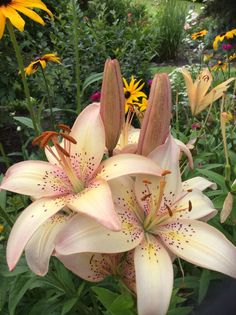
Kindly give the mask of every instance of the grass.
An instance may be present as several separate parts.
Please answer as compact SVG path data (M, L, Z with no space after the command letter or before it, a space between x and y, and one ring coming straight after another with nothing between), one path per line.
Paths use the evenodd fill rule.
M154 15L156 12L158 5L159 0L146 0L145 3L145 4L147 8L150 13L150 15ZM187 5L192 6L193 9L196 10L197 13L200 13L201 11L202 4L200 3L195 3L191 1L183 0L178 0L182 3L185 3ZM135 3L143 4L143 0L131 0Z

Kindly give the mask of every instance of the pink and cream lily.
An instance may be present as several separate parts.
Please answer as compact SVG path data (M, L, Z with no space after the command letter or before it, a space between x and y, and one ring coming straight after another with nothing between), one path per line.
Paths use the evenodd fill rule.
M110 182L117 211L122 223L122 230L116 232L108 230L89 218L84 216L82 220L79 215L74 216L67 224L58 235L56 247L56 254L66 267L81 275L85 270L84 277L92 276L93 267L87 258L83 261L83 252L100 253L114 253L128 251L134 249L134 257L133 264L135 272L138 307L138 315L162 315L166 314L171 296L173 284L173 275L172 258L177 256L199 266L221 272L236 278L236 248L216 229L204 222L215 215L216 211L211 202L201 191L215 185L204 178L197 177L182 183L179 168L179 159L180 149L172 137L168 137L167 141L152 152L149 156L164 169L168 169L165 176L159 178L152 176L138 176L135 182L131 177L123 177ZM76 265L76 259L81 263ZM73 255L71 261L69 255Z
M112 196L108 181L123 175L142 173L160 176L162 172L161 168L152 161L144 157L132 154L125 154L113 157L102 161L105 148L105 136L104 127L99 112L99 104L91 104L80 114L72 128L70 133L47 132L38 138L41 142L41 147L46 147L46 154L49 162L39 161L27 161L18 163L9 168L1 184L0 188L14 192L34 197L36 200L24 210L17 220L10 234L7 247L7 259L10 270L14 268L25 246L39 227L58 212L66 207L70 209L70 213L82 213L103 225L107 228L113 230L119 230L121 225L113 203ZM53 140L54 148L48 145L49 140ZM64 139L59 143L57 139L58 134ZM64 124L62 128L66 129Z

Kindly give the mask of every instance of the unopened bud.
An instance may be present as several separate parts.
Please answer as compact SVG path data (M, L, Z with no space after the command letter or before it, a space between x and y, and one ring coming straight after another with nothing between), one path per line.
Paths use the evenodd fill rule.
M118 141L120 135L121 129L124 123L125 113L125 106L124 108L125 100L121 72L118 60L112 60L108 59L105 64L103 76L102 88L101 93L101 106L100 113L104 124L106 137L106 146L110 155L112 155L112 152L116 145Z
M141 129L140 134L137 153L146 156L158 146L164 143L168 135L171 117L171 91L170 82L167 73L163 73L161 74L156 74L152 82L150 94L148 101L148 105L144 117Z
M232 193L231 195L230 191L225 199L223 206L223 208L220 214L220 222L223 223L224 223L229 216L232 210L233 206L233 198L234 200Z

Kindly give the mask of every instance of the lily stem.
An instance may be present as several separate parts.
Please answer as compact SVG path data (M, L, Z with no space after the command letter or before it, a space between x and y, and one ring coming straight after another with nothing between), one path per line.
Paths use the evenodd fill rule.
M77 14L77 9L76 0L72 0L72 5L73 25L73 40L75 55L75 62L76 80L77 90L76 94L77 106L77 113L79 114L81 111L81 91L80 72L80 65L79 46L79 39L78 28L77 21L78 23Z
M13 225L14 224L10 217L2 207L0 207L0 215L7 223L10 227L11 229Z
M12 41L13 47L15 51L17 61L20 73L21 76L24 89L25 96L27 101L27 108L29 112L34 128L36 135L40 134L39 133L38 127L37 125L35 112L31 101L30 96L29 88L27 83L25 74L24 69L23 60L20 48L17 42L11 22L7 20L7 26L11 41Z

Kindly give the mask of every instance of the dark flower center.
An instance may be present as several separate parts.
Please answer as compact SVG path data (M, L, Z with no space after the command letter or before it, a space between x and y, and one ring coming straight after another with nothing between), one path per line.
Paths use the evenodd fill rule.
M6 6L8 5L13 1L11 0L0 0L0 6L4 6L2 5Z
M33 64L32 68L35 70L37 70L40 64L39 60L37 63Z
M132 94L128 91L126 91L125 94L125 98L128 99L131 95Z

